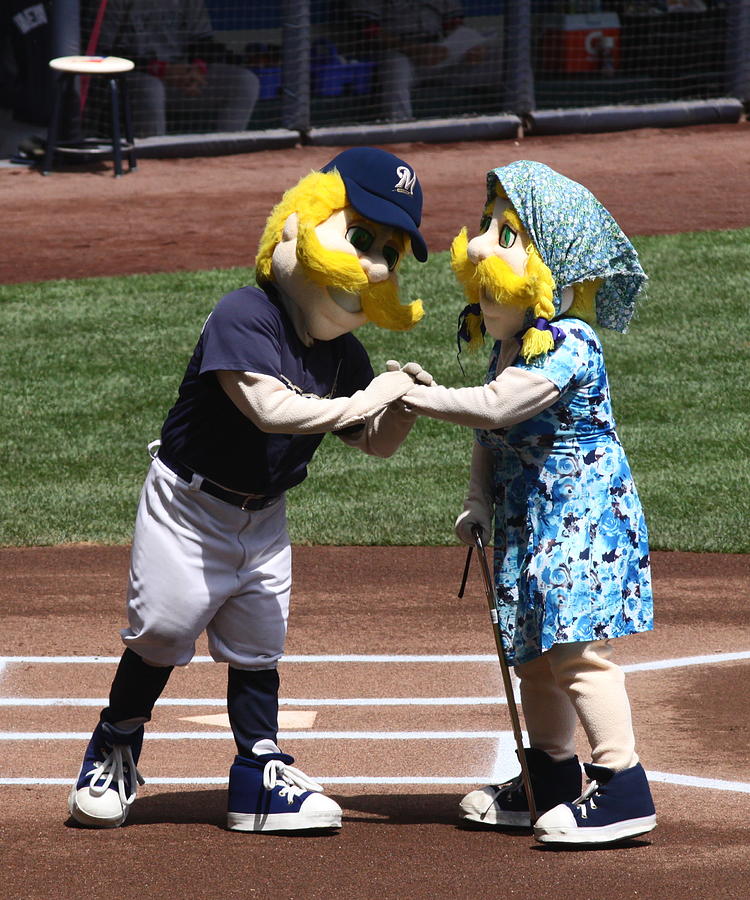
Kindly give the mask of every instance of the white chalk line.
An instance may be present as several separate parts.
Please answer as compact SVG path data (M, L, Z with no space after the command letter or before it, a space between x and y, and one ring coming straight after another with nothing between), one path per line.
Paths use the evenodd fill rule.
M318 655L287 655L282 658L282 663L420 663L465 663L476 662L480 663L497 662L497 656L489 654L327 654ZM0 658L0 666L4 663L73 664L118 664L121 657L117 656L6 656ZM215 662L211 656L193 656L191 663L210 663Z
M396 741L497 739L504 733L497 730L478 730L474 731L367 731L279 731L278 736L279 740L319 740L330 741L339 740ZM56 732L0 732L0 741L9 742L24 741L89 741L92 732ZM147 738L149 743L153 741L174 741L197 740L203 741L224 740L233 740L232 731L226 730L219 732L186 731L182 732L148 732Z
M499 705L507 703L507 698L500 696L467 696L463 697L389 697L367 698L279 698L279 706L309 707L314 706L339 707L350 706L359 707L382 706L460 706ZM0 707L43 707L56 706L79 707L105 707L108 702L107 698L76 698L54 697L46 698L0 697ZM160 698L157 702L156 706L186 706L226 707L226 698Z
M282 658L281 663L301 663L305 664L322 663L330 664L337 663L439 663L498 663L497 655L490 654L322 654L318 655L290 655ZM750 651L744 651L673 658L622 665L623 672L633 672L750 660ZM120 656L0 656L0 673L6 664L20 663L33 664L119 664ZM214 660L208 656L196 656L190 663L208 663Z
M431 785L477 785L497 783L494 771L486 776L359 776L355 777L341 776L312 776L314 780L326 785L401 785L408 786ZM647 775L649 781L696 788L746 794L750 794L750 783L682 775L648 770ZM227 786L228 780L227 776L207 777L155 777L145 779L148 785ZM0 785L13 786L41 786L70 785L75 779L54 777L48 778L0 777Z
M279 734L279 739L292 740L416 740L489 738L497 741L495 766L488 778L402 776L398 777L361 776L356 778L319 776L315 779L325 784L358 785L420 785L498 783L513 777L517 770L508 760L509 752L516 748L511 732L478 732L288 732ZM338 654L286 656L282 662L301 663L351 663L355 662L402 663L497 663L497 657L491 654L425 655ZM286 705L402 705L406 702L428 705L468 705L507 702L502 698L492 697L468 698L327 698L286 699ZM750 660L750 650L730 653L693 656L622 665L625 673ZM750 783L657 772L647 772L651 781L699 788L750 793ZM0 656L0 675L8 664L17 663L91 664L118 663L120 657ZM0 705L72 705L103 706L103 699L87 698L62 698L26 698L29 703L20 698L0 698ZM89 733L0 733L0 740L88 740ZM154 785L227 785L227 777L212 778L188 777L148 779ZM197 732L149 733L149 740L158 739L229 739L227 733ZM0 785L68 785L70 778L0 778ZM225 700L179 698L160 700L165 705L223 705ZM212 662L212 657L194 657L193 662Z

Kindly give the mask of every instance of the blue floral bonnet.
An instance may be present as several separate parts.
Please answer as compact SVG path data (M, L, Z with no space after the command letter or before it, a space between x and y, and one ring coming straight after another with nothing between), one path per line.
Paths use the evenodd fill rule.
M543 261L551 271L556 285L553 301L557 315L560 311L562 288L584 280L602 278L603 283L596 296L596 314L599 325L625 333L634 311L637 296L647 280L634 248L614 219L588 189L538 162L523 160L490 171L487 176L488 203L497 197L496 187L499 182Z

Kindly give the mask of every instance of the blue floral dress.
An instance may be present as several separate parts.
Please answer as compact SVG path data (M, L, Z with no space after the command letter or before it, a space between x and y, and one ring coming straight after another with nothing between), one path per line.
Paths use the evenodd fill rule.
M478 443L494 451L495 550L494 561L500 634L509 664L526 663L558 643L612 638L653 629L653 609L647 531L639 498L623 448L616 434L601 343L592 326L573 318L556 320L565 335L547 355L526 364L520 356L512 365L541 373L558 387L562 395L552 406L530 419L508 428L476 431ZM492 353L487 380L495 379L500 346L497 342Z

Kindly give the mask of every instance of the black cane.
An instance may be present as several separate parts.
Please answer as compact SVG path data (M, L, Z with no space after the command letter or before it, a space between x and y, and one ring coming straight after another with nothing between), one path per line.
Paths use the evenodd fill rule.
M520 765L522 780L528 804L531 825L533 826L537 818L536 808L528 765L524 748L522 732L509 671L499 631L495 589L486 557L481 528L475 525L472 529L487 599L498 658L499 662ZM472 548L469 548L460 595L462 596L466 581Z

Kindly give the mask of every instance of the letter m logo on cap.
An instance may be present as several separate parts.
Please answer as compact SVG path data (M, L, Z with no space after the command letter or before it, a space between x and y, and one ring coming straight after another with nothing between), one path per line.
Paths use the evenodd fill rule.
M407 194L412 197L416 180L416 175L406 166L399 166L396 170L398 180L394 187L397 192Z

